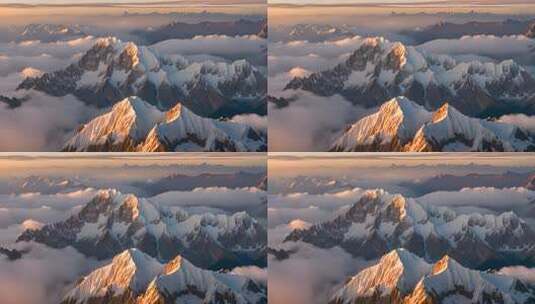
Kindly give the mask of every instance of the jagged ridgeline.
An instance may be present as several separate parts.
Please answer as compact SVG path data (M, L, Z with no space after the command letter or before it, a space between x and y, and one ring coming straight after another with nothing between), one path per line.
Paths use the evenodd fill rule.
M167 263L163 264L152 257L136 249L130 249L122 252L114 257L109 264L95 270L80 280L67 294L63 299L62 304L103 303L137 304L158 303L209 303L248 304L267 304L267 287L264 283L236 274L209 271L197 267L181 256L177 256Z
M412 46L407 46L399 42L391 42L383 38L364 38L349 58L332 69L315 73L303 78L296 77L286 85L286 89L305 90L320 96L332 96L338 93L351 102L366 107L376 107L393 98L403 96L423 106L428 110L436 110L447 102L464 114L469 116L482 118L520 112L531 115L535 113L535 80L526 69L512 60L507 60L497 63L485 63L477 61L465 62L458 61L453 56L431 54Z
M526 304L535 302L535 286L518 279L491 273L472 270L461 265L449 256L445 256L433 264L429 264L423 259L403 249L397 249L383 256L376 265L366 268L352 278L341 288L337 290L329 302L331 304L350 304L354 303L365 304L379 303L402 304L425 303L462 303L493 303Z
M195 151L226 152L258 152L267 151L267 134L248 125L229 121L206 118L197 115L179 103L170 110L163 112L156 107L137 97L131 97L118 102L106 113L81 126L65 144L62 151L71 152L112 152L116 151L129 152L167 152L180 151L184 152Z
M115 38L102 38L76 62L64 69L34 78L27 78L18 86L18 90L38 90L53 96L63 96L71 94L88 104L100 107L109 107L128 97L136 96L164 111L171 109L180 102L197 114L202 116L215 118L233 116L237 114L252 113L263 115L267 113L266 103L267 81L265 75L245 59L237 60L231 63L207 61L201 62L193 62L178 54L170 55L162 55L152 46L139 46L131 42L123 42ZM173 43L172 39L162 43Z
M535 151L535 134L528 130L511 124L469 117L461 113L447 102L434 112L427 111L424 107L404 97L400 96L383 104L376 113L365 117L349 127L332 145L331 151L382 151L405 152L453 152L457 151L518 152Z
M496 215L466 214L459 214L451 208L424 205L416 199L391 194L383 190L369 190L344 213L338 216L334 220L315 225L309 228L295 230L286 237L285 242L306 242L320 248L331 248L338 246L354 256L369 259L377 259L394 249L403 248L431 262L436 262L447 254L466 267L479 270L496 269L506 266L517 265L535 266L535 231L512 211Z
M17 241L33 241L55 248L73 247L86 256L101 259L109 259L129 248L136 248L162 262L168 262L178 255L183 256L197 266L206 269L231 269L238 266L256 265L260 267L267 267L266 255L267 233L262 223L245 212L238 212L230 215L205 213L191 214L179 207L165 207L144 198L123 194L115 190L102 190L78 212L64 221L46 225L41 228L26 230L19 236Z

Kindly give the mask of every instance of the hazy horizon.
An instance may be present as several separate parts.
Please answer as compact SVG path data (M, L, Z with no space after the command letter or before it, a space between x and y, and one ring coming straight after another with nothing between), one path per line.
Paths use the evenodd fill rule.
M106 16L122 15L126 13L133 14L145 14L158 13L162 14L177 13L212 13L254 15L259 15L266 14L267 3L262 1L252 0L241 1L213 0L206 1L200 4L192 1L159 1L155 2L139 1L80 1L76 2L68 1L40 1L15 3L12 1L4 1L0 0L0 16L9 18L9 20L2 20L4 22L20 23L24 21L15 19L21 16L28 17L33 17L37 16L50 17L51 15L69 17L84 16L92 16L96 18ZM49 22L56 23L56 20L49 20Z

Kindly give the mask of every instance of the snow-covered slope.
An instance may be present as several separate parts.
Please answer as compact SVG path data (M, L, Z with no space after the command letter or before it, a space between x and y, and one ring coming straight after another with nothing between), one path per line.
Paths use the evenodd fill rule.
M383 104L376 113L363 118L354 124L340 137L336 140L331 148L332 151L403 151L407 152L456 151L535 151L535 135L514 125L473 118L466 116L447 103L434 112L428 112L420 105L404 97L397 97Z
M64 298L63 303L79 304L86 303L134 303L138 294L144 292L154 277L163 270L163 266L155 259L136 249L128 249L114 257L110 263L102 267L97 269L79 281L76 285Z
M181 256L177 256L164 266L148 255L136 249L128 249L114 257L110 263L94 271L82 279L63 299L63 304L87 304L91 303L110 304L115 303L128 304L173 303L204 304L257 304L266 303L266 287L260 283L238 275L214 272L198 268Z
M431 270L431 265L420 258L403 249L398 249L392 251L381 258L379 262L375 265L363 270L355 276L350 279L333 297L332 303L341 304L349 304L356 303L357 299L374 303L379 303L388 302L387 299L392 299L389 303L401 300L402 296L411 292L411 291L421 278Z
M146 292L140 299L140 303L171 303L228 304L267 303L266 287L252 280L238 275L226 273L217 273L200 269L194 266L182 257L178 256L166 265L162 274L158 275L150 284Z
M510 113L512 107L522 109L526 112L534 112L535 81L529 72L512 60L507 60L499 63L474 61L462 62L446 55L434 55L414 47L376 37L362 39L355 52L344 62L332 69L312 74L304 78L295 78L287 84L286 89L302 89L321 96L329 96L340 94L353 103L369 107L379 106L386 100L399 96L405 96L430 110L435 110L447 101L466 115L484 117L491 115L497 116L501 113Z
M161 261L167 261L181 254L200 267L217 269L243 265L257 264L261 266L265 263L266 232L264 226L245 212L239 212L232 215L220 214L190 214L178 207L166 207L155 204L148 200L131 195L123 194L115 190L102 190L76 214L62 222L46 225L40 229L28 230L18 237L18 241L34 241L56 248L71 246L88 256L92 256L102 259L110 258L128 248L137 248Z
M404 97L397 97L383 104L377 112L373 114L363 118L350 127L334 144L331 150L336 151L397 151L402 150L404 145L411 141L417 131L423 124L431 119L432 114L423 107L411 101Z
M525 304L535 302L535 287L516 279L491 273L472 270L464 267L449 256L445 256L433 265L428 264L421 258L405 250L397 249L382 257L377 264L360 272L339 290L335 293L330 302L331 304L376 303L406 304L423 303L446 303L467 304L471 303L504 304Z
M465 265L480 269L493 266L507 265L514 262L530 265L535 262L535 233L525 222L512 212L508 212L497 215L489 214L458 214L450 208L425 205L414 199L388 193L383 190L371 190L366 192L351 208L331 221L314 225L308 229L292 231L284 241L303 241L322 248L330 248L339 246L353 255L375 260L393 249L405 248L416 254L435 262L447 253Z
M267 151L265 134L248 126L232 122L199 117L180 103L167 112L162 112L155 107L137 97L129 97L114 105L110 111L94 119L81 127L71 139L66 142L63 151L131 151L154 152L191 151Z
M217 117L252 112L265 114L265 95L267 88L266 78L260 71L245 60L238 60L232 63L208 61L200 62L192 62L179 55L161 55L155 50L145 46L138 46L131 42L126 43L114 38L101 39L75 63L63 70L45 74L40 77L26 79L19 85L19 89L35 89L54 96L74 95L86 103L100 107L108 107L130 96L137 96L163 110L167 110L176 105L176 101L180 100L199 115ZM172 45L175 41L166 41Z

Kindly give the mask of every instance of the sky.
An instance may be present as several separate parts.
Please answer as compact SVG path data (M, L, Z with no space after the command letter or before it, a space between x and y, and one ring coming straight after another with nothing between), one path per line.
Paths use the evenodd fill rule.
M398 4L408 4L431 5L475 5L473 6L490 5L523 4L533 3L529 0L452 0L454 1L446 0L371 0L269 0L269 3L277 3L298 4L296 5L307 4L329 5L338 4L369 5Z
M61 169L77 170L77 169L105 167L108 169L116 167L118 168L126 165L133 166L160 166L183 165L198 165L205 164L238 167L266 167L266 158L264 154L258 153L180 153L146 154L128 153L108 154L92 153L88 154L50 153L0 153L0 166L1 170L0 177L2 176L30 170L57 171Z
M298 15L320 15L333 14L341 16L348 15L379 14L389 13L393 11L400 13L418 13L424 11L428 13L445 12L469 12L474 10L481 13L533 14L535 11L535 3L531 0L457 0L453 1L445 0L383 0L379 1L371 0L268 0L270 7L270 23L278 18L285 19Z
M389 168L395 166L401 167L405 166L412 167L421 165L430 167L442 165L457 166L466 166L467 168L471 165L486 166L509 168L514 167L521 169L531 167L535 164L535 155L522 153L426 153L422 154L414 153L313 153L270 153L269 158L269 173L270 177L291 175L322 174L336 174L340 175L354 173L356 168L366 168L370 169ZM391 170L381 171L387 175Z
M121 14L127 11L130 13L135 13L158 12L162 13L177 12L201 12L207 10L212 13L247 14L263 14L267 3L265 0L208 0L204 1L192 0L173 1L171 0L156 1L138 0L121 0L115 1L93 0L65 1L67 0L32 0L26 1L4 0L0 0L0 16L12 16L49 15L114 15Z
M155 1L139 0L115 0L111 1L107 0L79 0L75 1L61 0L28 0L24 1L4 0L0 0L0 3L17 4L67 4L78 3L76 4L85 3L103 4L132 3L155 4L164 4L168 3L179 4L202 4L206 5L227 4L235 4L266 3L262 0L207 0L203 1L193 0L159 0Z

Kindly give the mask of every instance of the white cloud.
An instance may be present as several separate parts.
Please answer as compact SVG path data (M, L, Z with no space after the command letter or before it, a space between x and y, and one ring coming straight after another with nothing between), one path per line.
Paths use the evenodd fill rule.
M30 99L17 108L11 109L4 104L0 105L0 151L56 151L60 150L74 129L97 114L98 110L86 105L73 96L69 95L62 97L53 97L39 92L31 91L29 94Z
M353 123L371 111L353 105L340 96L324 97L316 96L310 93L300 91L295 96L296 100L291 102L289 106L280 109L269 103L269 151L323 151L327 150L338 133L342 129L347 125Z
M174 191L166 192L150 198L151 201L161 205L186 207L197 206L213 207L225 209L232 208L247 208L262 205L266 199L266 192L255 188L249 188L233 189L218 187L212 187L210 188L198 188L191 191Z
M40 222L47 223L59 221L67 217L78 207L90 201L96 194L97 190L89 188L85 190L76 192L47 195L35 194L7 195L0 195L0 228L4 228L16 224L21 224L30 219Z
M25 99L30 98L16 109L10 109L4 104L0 104L0 151L56 151L60 149L72 130L90 118L97 110L87 106L73 96L53 97L36 91L24 92L15 92L16 87L28 76L33 76L42 72L49 72L63 68L76 59L79 55L94 44L94 38L88 37L71 41L48 43L42 43L38 41L19 43L0 43L0 76L5 76L0 79L0 95L13 96Z
M289 72L295 68L301 68L309 71L316 72L332 68L337 64L346 60L348 56L358 48L364 39L358 35L354 37L331 41L322 42L294 41L285 43L283 42L271 43L269 47L269 54L268 58L269 66L269 76L274 77L280 74Z
M310 223L318 223L331 220L350 206L357 202L365 191L365 190L357 188L354 189L332 193L317 194L295 193L284 195L269 195L268 221L269 227L272 228L284 224L292 223L296 219Z
M244 114L242 115L235 115L237 116L232 117L231 121L234 122L251 126L256 129L265 132L267 132L268 126L268 117L266 116L262 116L255 114Z
M72 57L77 54L84 52L93 46L98 38L87 36L82 38L66 41L62 41L46 43L38 41L28 41L17 43L12 42L6 43L0 43L0 52L8 56L36 57L45 54L52 57L67 59Z
M312 206L307 208L268 208L268 219L269 227L273 227L277 226L281 224L288 223L297 218L303 219L308 222L312 222L317 223L329 220L333 218L333 212Z
M347 277L355 274L370 264L368 261L353 258L341 248L337 247L328 250L320 249L310 245L302 243L293 243L288 246L298 251L289 258L282 261L278 261L274 259L269 259L268 290L268 302L274 304L299 303L327 303L329 298L336 286L344 282Z
M295 77L300 77L331 68L347 59L350 54L357 49L365 39L359 36L331 41L313 43L306 41L278 42L270 44L268 61L269 65L268 91L271 96L282 97L292 100L289 106L280 109L270 104L268 108L269 116L269 151L324 151L328 149L337 133L349 123L353 123L369 112L350 103L341 96L321 97L304 91L282 91L288 82Z
M275 77L280 74L289 72L293 69L298 67L315 72L326 70L332 68L338 64L346 59L346 55L340 57L334 58L329 58L321 57L315 54L311 54L303 56L275 55L270 53L268 58L269 68L269 74L271 77Z
M337 58L345 54L351 53L357 49L364 40L364 38L359 36L355 36L353 37L330 41L312 43L307 41L294 41L285 43L281 42L270 44L269 53L274 56L286 56L299 57L312 55L325 58Z
M95 261L87 258L70 247L60 250L52 249L40 244L32 243L19 243L16 248L30 251L21 259L14 261L9 261L4 258L0 258L0 292L3 304L46 304L59 303L66 287L65 282L71 282L75 281L84 274L97 265Z
M265 268L260 268L256 266L245 266L243 267L237 267L232 270L231 273L247 277L252 279L263 283L267 283L268 277L268 270Z
M77 59L83 53L93 46L96 40L93 36L67 41L44 43L37 41L30 41L18 43L11 42L9 43L0 43L0 76L6 76L10 74L20 72L25 68L30 67L49 72L63 68Z
M483 56L487 56L500 59L508 59L518 57L532 56L533 49L535 48L535 40L522 35L512 36L504 36L500 37L491 35L477 35L475 36L465 36L459 39L439 39L428 42L418 46L418 49L437 54L459 55L468 54L475 54Z
M499 211L510 210L516 208L528 207L535 198L535 192L524 188L509 188L501 189L489 187L482 187L480 188L466 188L459 191L439 191L428 194L416 199L422 203L428 205L456 207L480 207Z
M535 284L535 268L529 268L522 266L512 266L510 267L505 267L501 269L500 269L498 273L501 274L509 276L514 277L528 283Z
M524 114L511 114L509 115L505 115L499 118L499 122L507 123L515 125L531 132L535 132L535 116L528 116Z
M198 36L191 39L174 39L161 42L151 46L150 48L164 55L169 54L194 55L203 54L209 54L215 56L223 56L223 57L236 55L249 56L257 56L266 46L266 40L255 36L239 36L233 37L217 35L211 35L207 36Z

